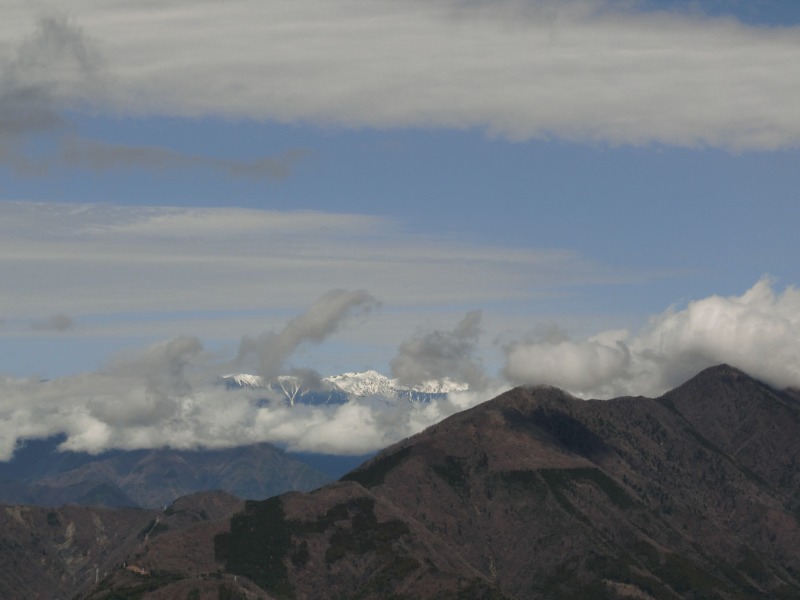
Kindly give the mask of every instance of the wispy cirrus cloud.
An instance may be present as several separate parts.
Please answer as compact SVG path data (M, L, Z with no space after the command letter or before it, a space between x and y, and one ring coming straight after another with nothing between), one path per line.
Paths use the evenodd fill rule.
M0 275L6 283L0 291L0 313L8 318L41 319L58 312L72 315L257 310L282 309L303 305L326 290L340 288L342 282L354 282L394 308L445 306L453 302L485 303L523 301L562 287L642 280L650 274L629 272L596 263L570 251L507 248L500 246L476 245L405 231L399 223L376 216L311 212L283 212L233 208L126 207L106 205L55 204L0 201Z

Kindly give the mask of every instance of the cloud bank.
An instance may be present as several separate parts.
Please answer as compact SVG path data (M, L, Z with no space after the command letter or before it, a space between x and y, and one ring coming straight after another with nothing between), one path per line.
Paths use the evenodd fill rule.
M605 398L622 395L658 395L681 383L706 367L726 362L779 388L791 386L800 387L800 290L790 286L778 293L770 278L763 278L741 296L713 296L691 302L683 309L672 308L651 318L647 326L635 335L625 330L609 331L581 341L565 339L535 339L513 343L506 348L505 376L515 384L546 384L558 386L581 396Z
M264 390L227 390L216 378L230 365L206 350L197 336L180 336L134 352L120 354L102 370L50 380L0 378L0 460L8 460L21 440L66 434L62 449L97 452L113 448L152 448L166 445L178 448L221 447L268 441L292 450L358 455L380 448L418 432L448 416L496 396L510 384L477 376L480 387L426 404L406 402L392 403L379 398L356 399L339 406L313 406L266 401ZM658 395L711 365L727 362L777 387L800 386L800 290L790 287L778 292L766 277L740 296L710 296L652 317L646 328L634 335L624 330L607 332L576 342L554 329L507 346L505 374L513 384L553 384L581 396ZM323 343L360 313L365 314L375 306L375 299L364 291L330 291L275 332L243 339L241 346L273 374L302 345ZM470 312L453 328L420 332L402 343L393 367L398 375L459 379L481 367L472 353L479 334L480 312Z
M266 3L253 0L207 3L171 0L143 9L135 4L80 0L69 3L70 19L100 51L107 76L102 92L75 85L68 78L49 90L51 97L64 102L80 101L109 112L190 117L220 116L258 120L373 128L416 127L475 128L516 140L554 137L582 142L638 145L654 143L684 146L714 146L736 151L796 147L800 138L800 122L796 99L800 94L798 27L763 27L689 11L643 10L643 3L606 0L465 1L365 0L276 0ZM35 17L28 2L13 0L5 4L0 39L23 44L19 33L32 30ZM63 11L63 3L45 0L36 3L37 11ZM48 122L49 108L32 114L33 122Z
M8 460L23 440L63 434L67 436L60 449L96 453L113 448L131 449L167 446L188 449L238 446L263 441L279 444L290 450L362 455L415 433L453 413L485 398L464 393L452 401L445 399L427 405L404 402L393 404L381 399L355 399L343 405L329 406L286 405L283 401L269 401L269 392L249 389L229 390L217 380L228 364L217 361L196 336L180 336L140 350L120 353L103 370L46 381L0 378L0 460ZM242 339L237 365L253 354L263 375L280 375L285 362L302 344L320 344L345 325L349 317L366 314L376 306L376 300L365 291L332 290L313 303L307 311L289 320L281 330Z

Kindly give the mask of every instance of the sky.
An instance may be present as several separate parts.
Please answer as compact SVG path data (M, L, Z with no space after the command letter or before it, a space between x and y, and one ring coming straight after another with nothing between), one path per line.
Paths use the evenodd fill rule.
M776 386L800 386L800 268L797 237L800 203L800 4L791 0L560 0L269 0L123 2L6 0L0 32L0 458L8 458L22 439L64 433L66 448L99 451L109 447L226 445L267 439L292 449L358 453L378 448L515 384L555 384L578 396L659 395L711 364L728 362ZM333 374L374 369L409 384L445 376L470 382L470 393L436 406L391 410L366 404L338 409L258 410L246 394L221 396L214 382L225 372Z

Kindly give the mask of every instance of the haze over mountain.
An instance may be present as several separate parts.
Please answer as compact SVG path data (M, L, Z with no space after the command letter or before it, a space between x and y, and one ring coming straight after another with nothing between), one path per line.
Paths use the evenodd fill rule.
M469 598L717 600L797 599L800 588L800 394L778 390L724 364L709 369L657 399L634 397L585 402L551 386L518 388L451 417L417 435L392 446L345 477L310 494L294 492L266 500L246 502L241 513L217 521L195 518L179 524L174 507L161 515L152 536L123 543L126 556L104 563L108 577L95 587L84 586L85 597L98 600L149 588L147 598L190 598L190 594L249 593L258 598ZM122 567L121 559L141 570L139 575Z
M75 504L116 507L163 508L182 495L205 490L223 490L244 499L259 499L291 490L310 490L330 481L330 477L275 447L265 443L219 450L174 450L167 448L153 450L111 451L94 457L86 453L58 452L59 439L28 442L11 462L0 463L0 503L48 506Z

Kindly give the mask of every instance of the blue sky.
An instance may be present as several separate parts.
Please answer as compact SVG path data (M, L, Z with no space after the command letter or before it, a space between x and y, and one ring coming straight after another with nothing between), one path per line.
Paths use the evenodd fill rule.
M390 374L398 356L410 348L429 348L417 363L419 377L460 377L477 364L496 385L555 383L583 396L660 392L704 366L726 360L780 385L800 385L800 315L797 225L800 220L800 8L795 1L501 1L326 0L199 2L169 0L145 9L136 3L13 1L4 10L0 46L0 371L13 381L105 372L125 358L187 335L201 344L185 364L194 372L241 368L242 339L267 339L338 289L370 296L348 296L323 336L299 338L281 358L280 368L312 368L324 375L371 368ZM478 330L459 327L477 313Z

